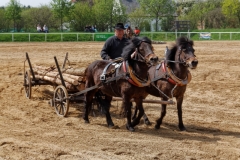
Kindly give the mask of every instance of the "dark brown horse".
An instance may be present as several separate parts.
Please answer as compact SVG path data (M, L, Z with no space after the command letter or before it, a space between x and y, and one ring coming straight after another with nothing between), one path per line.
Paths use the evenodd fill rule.
M163 62L156 66L152 66L149 70L150 77L152 82L150 86L146 88L147 93L154 96L159 97L166 101L175 97L177 102L178 118L179 122L178 126L181 131L186 130L186 129L183 123L182 116L182 104L184 96L187 86L191 79L191 75L188 69L196 69L198 62L194 53L195 51L193 47L193 41L192 41L185 37L181 37L176 40L176 44L172 48L166 52L166 58ZM155 129L159 129L163 119L166 114L166 104L162 104L162 109L160 118L156 122ZM149 122L147 117L144 113L144 120L147 125ZM137 112L137 107L136 109L133 118L134 119Z
M129 131L134 131L134 127L139 123L142 116L144 112L142 104L142 100L147 94L144 87L150 84L150 80L148 74L148 70L151 65L156 65L158 62L158 57L154 54L152 45L150 40L146 37L136 37L131 40L129 45L124 48L122 55L123 59L122 63L117 63L110 61L103 60L99 60L95 61L88 66L85 71L86 81L86 89L90 88L88 92L85 95L85 111L83 119L84 119L86 123L89 123L88 115L95 93L99 90L108 96L104 97L109 100L111 100L113 96L118 97L122 97L123 101L122 103L122 107L124 110L127 118L127 122L126 126ZM138 117L131 122L131 102L129 101L133 98L138 106L139 112ZM109 106L105 111L108 126L114 126L109 111Z

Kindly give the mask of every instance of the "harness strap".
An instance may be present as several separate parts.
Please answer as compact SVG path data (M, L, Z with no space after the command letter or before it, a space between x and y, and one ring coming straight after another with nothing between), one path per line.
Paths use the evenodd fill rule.
M126 71L126 79L132 84L138 87L144 87L150 85L151 82L149 76L147 82L146 81L144 82L142 81L141 83L141 80L134 75L132 67L128 65L128 61L124 61L123 64L123 69L125 73Z
M192 77L190 72L188 71L187 77L183 80L175 76L171 69L168 67L167 66L167 71L170 77L169 78L169 82L174 83L176 84L174 85L182 86L186 85L191 81L191 77Z
M104 69L101 75L100 74L100 79L101 81L105 81L106 79L106 72L109 67L113 62L112 62L108 64L107 64Z
M162 67L163 71L167 73L168 77L167 78L168 82L174 85L181 86L187 85L191 80L191 74L188 70L188 74L187 77L183 80L175 76L171 69L167 66L167 68L164 63L163 63Z
M136 86L138 86L138 84L134 83L134 80L133 82L131 78L130 77L130 76L127 65L129 64L125 62L127 61L123 61L123 70L126 74L126 79L132 84Z

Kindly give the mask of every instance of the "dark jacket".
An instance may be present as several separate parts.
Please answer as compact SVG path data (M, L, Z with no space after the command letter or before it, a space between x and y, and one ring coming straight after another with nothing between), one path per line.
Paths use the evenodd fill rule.
M123 40L118 39L115 35L107 39L102 49L100 54L102 59L106 60L113 59L120 57L121 57L122 52L124 47L129 44L129 43L128 39L124 38L121 39Z

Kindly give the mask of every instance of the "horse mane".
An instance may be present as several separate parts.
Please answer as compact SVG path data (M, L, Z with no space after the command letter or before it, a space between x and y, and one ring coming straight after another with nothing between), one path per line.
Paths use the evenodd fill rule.
M172 47L172 48L168 50L166 56L166 60L174 61L175 59L175 55L177 51L179 48L180 47L182 48L180 49L185 49L189 43L192 47L194 45L193 41L187 38L188 37L181 36L183 37L179 37L176 41L176 42ZM169 65L173 65L173 63L169 62L166 63Z
M125 61L127 60L131 60L131 55L136 49L137 48L141 45L141 42L145 42L151 44L152 44L150 39L146 37L135 37L129 41L131 42L126 46L125 46L121 55L122 57Z

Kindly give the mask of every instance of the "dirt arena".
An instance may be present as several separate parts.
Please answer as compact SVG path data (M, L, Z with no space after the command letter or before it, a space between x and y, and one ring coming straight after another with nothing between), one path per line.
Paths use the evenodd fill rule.
M182 132L178 130L178 122L176 106L171 105L167 107L167 114L160 129L156 131L154 128L155 120L159 117L161 108L158 104L144 104L145 110L150 119L153 124L149 126L144 125L142 121L136 128L136 131L131 133L125 129L126 119L119 116L120 102L113 102L111 111L116 128L112 129L108 128L104 116L96 112L97 116L90 116L90 124L85 124L82 118L83 110L83 104L70 104L69 116L65 118L60 117L55 113L54 108L48 105L49 100L53 94L53 86L36 86L32 88L32 99L26 99L23 84L23 76L25 56L26 51L29 54L32 64L38 64L50 66L55 64L53 58L55 55L61 65L67 51L69 54L69 59L73 67L84 67L91 62L100 58L99 54L104 42L34 43L0 43L0 56L1 60L0 67L1 72L0 81L0 160L24 160L28 159L45 160L53 159L72 160L127 160L131 159L136 160L166 159L193 160L202 159L211 160L227 159L236 160L240 159L240 101L239 97L240 89L240 64L239 41L196 41L194 46L199 62L198 66L196 70L191 70L192 76L192 82L188 85L183 104L183 121L188 131ZM163 57L164 51L166 45L171 46L172 42L165 44L154 44L155 52L159 57ZM157 99L157 98L149 96L148 99Z

